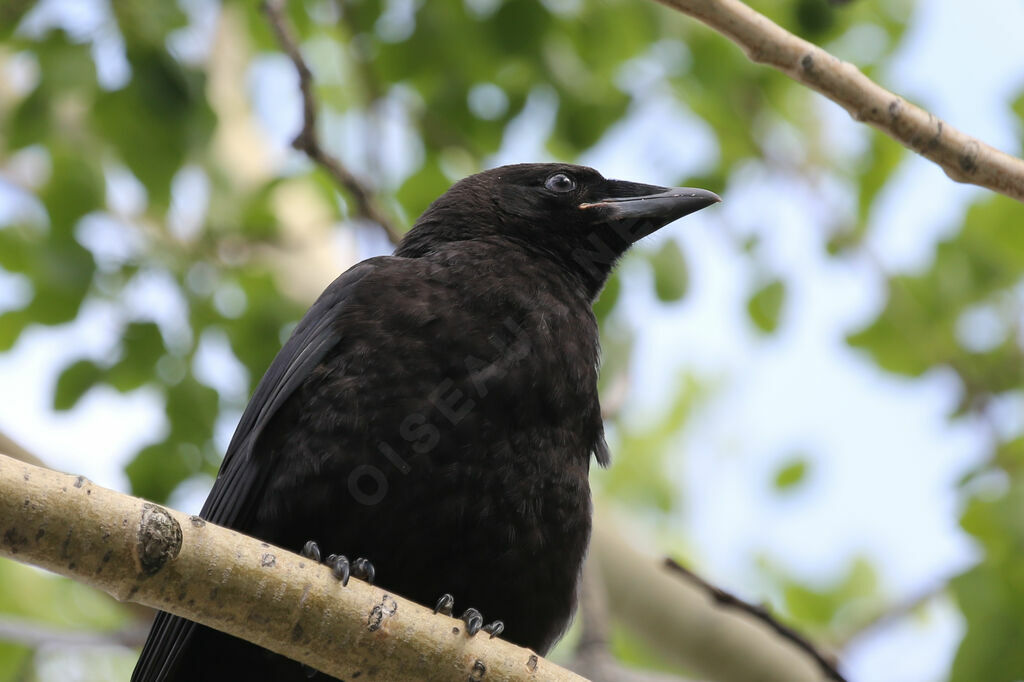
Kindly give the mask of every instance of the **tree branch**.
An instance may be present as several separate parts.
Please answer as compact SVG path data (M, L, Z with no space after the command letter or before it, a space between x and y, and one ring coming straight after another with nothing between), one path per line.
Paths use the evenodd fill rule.
M133 648L141 647L145 640L149 627L136 623L124 628L108 632L62 628L25 619L8 616L0 616L0 642L16 643L33 648L46 646L55 647L86 647L119 646Z
M462 621L438 614L384 590L355 579L343 588L327 567L258 540L163 507L95 485L87 479L40 468L0 455L0 555L41 567L105 591L118 598L165 610L242 638L342 679L393 680L444 680L491 679L577 681L582 679L527 650L487 636L467 637Z
M940 166L949 177L956 181L982 186L1024 202L1024 162L962 132L931 114L874 83L852 64L842 61L815 45L792 34L738 0L657 0L663 4L702 21L740 46L752 61L772 66L844 107L855 120L867 123Z
M297 40L284 15L285 0L264 0L262 7L281 47L291 60L297 71L303 104L303 125L299 133L292 142L293 147L303 152L313 161L320 166L342 187L353 197L358 215L380 225L392 243L397 244L401 239L401 235L376 203L370 190L337 159L324 150L319 140L317 129L317 105L313 92L313 79L312 74L299 49Z
M597 562L589 559L584 568L579 600L578 617L580 624L580 638L573 658L567 667L594 682L692 682L675 675L627 668L613 656L609 649L610 637L610 615L608 609L606 588Z
M739 610L762 622L777 633L781 637L793 643L793 645L807 653L819 666L828 679L843 680L837 669L834 657L821 653L809 640L792 628L780 622L764 607L748 603L728 592L709 583L671 558L666 558L665 566L703 590L718 604Z
M836 646L844 649L850 645L853 641L881 628L887 627L905 619L929 603L947 593L949 589L949 579L940 581L916 594L885 609L881 610L838 637L835 641Z
M0 452L5 453L14 458L37 466L45 466L42 460L37 456L12 439L5 433L0 430Z
M631 547L614 528L607 514L598 510L590 555L599 566L608 595L608 607L611 615L671 662L679 664L696 675L720 682L815 682L844 679L827 657L781 633L776 625L748 609L734 608L713 595L723 593L704 582L691 579L665 563L643 555Z

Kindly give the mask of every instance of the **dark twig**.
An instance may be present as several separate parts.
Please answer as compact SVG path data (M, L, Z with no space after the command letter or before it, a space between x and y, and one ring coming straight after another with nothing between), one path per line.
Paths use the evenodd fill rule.
M716 603L742 611L762 622L783 638L791 642L797 647L807 653L820 667L826 678L843 682L844 679L838 670L834 656L819 651L809 640L793 629L778 621L763 607L751 604L711 584L670 558L666 558L665 563L667 567L706 591Z
M296 38L284 15L285 0L264 0L262 7L280 45L292 62L298 74L303 103L303 127L291 144L294 148L303 152L313 161L330 174L332 178L353 197L358 215L380 225L392 243L397 244L402 237L391 222L376 204L369 189L337 159L325 151L319 141L317 130L317 107L313 92L313 79L311 71L300 52Z

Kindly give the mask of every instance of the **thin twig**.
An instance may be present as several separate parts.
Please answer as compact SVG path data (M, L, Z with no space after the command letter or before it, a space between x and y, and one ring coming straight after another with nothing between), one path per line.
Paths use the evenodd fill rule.
M833 656L820 651L808 640L795 630L777 620L763 607L751 604L742 600L728 592L709 583L699 576L670 558L665 558L665 565L694 584L704 589L716 603L742 611L762 622L783 638L789 641L809 655L819 666L826 678L842 682L844 679L838 670L836 661Z
M294 148L303 152L313 161L330 174L333 179L351 195L355 202L357 214L379 225L394 245L401 241L401 235L375 202L371 192L362 182L337 159L324 150L320 143L317 131L317 106L313 91L313 79L312 74L298 47L296 38L284 15L285 0L264 0L262 7L280 45L294 65L298 74L303 104L303 126L291 144Z
M844 649L849 646L851 642L862 637L868 633L901 621L925 605L946 593L949 588L949 580L940 581L905 600L889 607L872 616L838 637L835 643L837 647Z
M770 65L827 97L845 108L855 120L866 122L922 156L936 163L954 180L984 187L1024 202L1024 162L962 132L931 114L876 84L853 65L842 61L815 45L792 34L738 0L657 0L663 4L700 20L738 44L752 61Z

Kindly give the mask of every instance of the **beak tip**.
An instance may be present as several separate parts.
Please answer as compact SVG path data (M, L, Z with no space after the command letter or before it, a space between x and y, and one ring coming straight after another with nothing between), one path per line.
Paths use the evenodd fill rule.
M723 201L721 197L717 194L708 190L690 190L690 196L696 199L703 199L707 201L707 205L709 206Z

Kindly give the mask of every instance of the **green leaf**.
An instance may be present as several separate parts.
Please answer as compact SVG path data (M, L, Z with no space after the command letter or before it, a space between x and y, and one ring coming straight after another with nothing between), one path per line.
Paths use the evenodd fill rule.
M41 84L18 104L8 122L7 131L8 138L7 143L11 149L17 149L31 145L47 142L54 129L53 112L54 103L52 102L51 91L45 84Z
M788 577L783 578L783 594L787 612L803 626L820 630L835 625L852 611L871 611L881 600L877 574L871 563L862 556L852 561L845 574L830 584L820 588L811 587Z
M801 454L792 458L786 463L776 472L773 483L774 487L778 492L783 493L791 492L800 485L805 482L810 466L807 458Z
M951 587L966 621L967 630L955 657L950 678L951 682L987 680L1010 682L1024 678L1024 650L1019 645L1024 639L1024 623L1019 616L1024 610L1024 555L1019 551L1024 541L1024 482L1015 479L1007 491L1000 496L979 495L969 502L960 523L982 546L985 556L980 564L952 581Z
M832 4L823 0L797 0L794 4L794 16L801 36L815 42L822 42L823 36L836 26L836 11Z
M214 424L218 414L218 395L216 390L203 385L190 376L184 380L168 388L167 395L166 413L171 426L171 434L176 442L191 445L202 450L212 438Z
M859 192L858 203L860 222L858 233L862 233L867 227L867 215L876 198L887 183L906 155L907 151L903 146L873 128L870 133L871 143L863 169L859 175Z
M119 27L129 49L141 46L153 48L162 48L169 32L186 24L186 17L177 3L160 0L113 0L112 8Z
M620 422L620 441L613 449L612 466L606 472L595 472L594 479L598 481L604 495L637 506L667 512L675 508L679 491L667 475L668 461L679 456L673 446L676 437L687 422L706 390L697 380L690 376L682 376L675 397L665 413L653 424L635 430Z
M11 310L0 314L0 351L7 351L13 347L21 333L30 324L31 319L25 310Z
M621 280L617 272L613 272L606 283L593 305L594 314L600 324L608 317L619 297L621 289Z
M54 91L64 94L73 93L77 95L85 95L92 92L97 85L95 64L91 55L91 43L73 40L63 29L56 29L48 32L42 40L34 46L33 52L39 60L41 77Z
M133 322L125 327L122 333L121 345L122 357L106 373L104 380L120 392L134 390L153 380L157 361L166 353L162 336L158 326L152 322Z
M32 6L36 5L35 0L6 0L0 4L0 40L5 40L13 33L22 18Z
M54 393L53 406L55 410L62 411L71 409L87 391L91 389L102 377L103 369L90 360L83 359L77 361L66 367L59 375Z
M654 270L655 286L655 292L659 299L665 302L674 302L683 298L687 292L689 284L689 277L687 263L683 252L676 241L670 239L665 241L659 250L650 256L650 261Z
M398 200L411 216L419 216L437 197L448 189L450 182L441 170L437 157L430 156L417 172L407 179L397 193Z
M130 482L132 494L162 504L179 484L196 472L189 460L172 439L148 446L141 450L127 466L125 470Z
M88 213L102 208L105 200L105 188L101 169L94 160L76 150L61 147L51 151L53 169L49 181L39 194L49 216L52 233L63 241L71 241L74 227L79 219Z
M777 327L785 298L786 290L783 280L775 279L760 287L749 299L747 307L748 314L752 322L762 333L769 334L775 331Z
M128 54L133 72L132 80L124 89L100 94L91 113L92 127L111 144L128 167L145 186L150 201L161 207L168 204L171 178L193 152L205 151L214 125L213 113L203 94L203 77L197 72L185 69L163 50L139 49Z
M979 387L1005 390L1018 380L1020 361L1015 358L1016 350L1010 347L999 347L987 353L971 354L961 349L956 332L960 316L967 308L1015 285L1024 275L1024 232L1018 228L1024 224L1024 206L1006 197L992 195L970 208L960 233L938 245L931 268L919 275L892 277L889 282L889 298L884 309L869 326L847 337L848 344L868 351L879 366L888 371L915 376L937 365L951 364L968 379L982 382Z
M262 241L274 239L278 234L277 216L273 209L272 202L273 190L277 187L276 183L268 183L258 191L247 197L242 207L239 224L239 228L246 237L254 241Z

